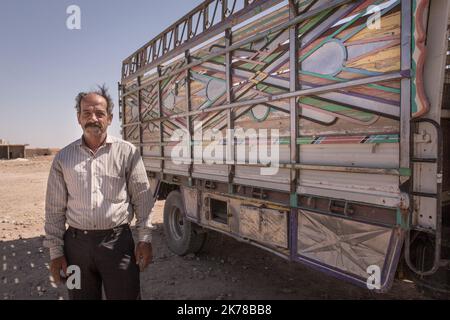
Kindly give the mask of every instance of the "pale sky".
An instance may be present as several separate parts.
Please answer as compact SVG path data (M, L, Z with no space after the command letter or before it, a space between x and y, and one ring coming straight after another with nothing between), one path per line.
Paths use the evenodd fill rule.
M114 119L109 131L112 135L120 136L120 128L117 103L117 84L120 80L121 62L129 55L199 4L200 0L32 0L0 0L0 139L5 139L11 143L23 143L35 147L62 147L79 138L82 132L77 122L74 106L74 99L78 92L95 88L96 84L107 84L115 101ZM69 30L66 26L66 21L70 15L65 12L70 5L78 5L81 10L81 30Z

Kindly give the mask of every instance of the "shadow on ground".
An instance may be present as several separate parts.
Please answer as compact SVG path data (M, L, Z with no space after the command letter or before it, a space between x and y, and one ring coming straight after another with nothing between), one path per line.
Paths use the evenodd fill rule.
M180 257L170 252L165 243L162 225L157 223L153 238L154 261L141 275L142 299L209 299L213 300L278 299L424 299L425 297L418 292L414 284L396 281L390 292L386 294L378 294L363 288L359 288L321 273L311 270L300 264L287 261L263 250L214 232L210 234L202 253ZM68 299L65 287L58 287L50 282L48 267L48 251L42 245L43 236L34 238L0 242L1 255L0 292L0 299Z

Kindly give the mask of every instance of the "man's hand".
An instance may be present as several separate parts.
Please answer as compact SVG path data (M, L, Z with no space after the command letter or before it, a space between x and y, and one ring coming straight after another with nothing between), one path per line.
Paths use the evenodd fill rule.
M59 284L63 281L61 281L60 270L63 270L64 275L67 275L67 262L65 257L61 255L61 257L51 260L50 265L50 271L55 283Z
M139 242L136 247L135 252L136 260L136 264L140 266L139 267L141 272L152 262L152 247L151 243L143 242Z

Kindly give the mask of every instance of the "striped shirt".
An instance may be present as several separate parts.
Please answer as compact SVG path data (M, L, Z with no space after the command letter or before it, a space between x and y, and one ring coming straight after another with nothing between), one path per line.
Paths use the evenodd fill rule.
M50 258L54 259L64 255L63 247L64 243L63 238L67 224L72 227L83 230L102 230L111 229L125 223L130 223L135 213L139 241L151 242L151 233L152 227L150 215L154 203L150 186L142 159L136 147L130 143L108 135L104 143L95 153L86 146L82 138L63 148L54 158L50 172L47 187L45 210L45 236L44 244L50 251Z

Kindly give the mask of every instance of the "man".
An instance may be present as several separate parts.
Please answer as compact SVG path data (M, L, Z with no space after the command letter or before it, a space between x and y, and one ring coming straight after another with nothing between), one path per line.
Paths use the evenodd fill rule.
M113 102L105 87L100 87L97 91L77 94L76 103L78 122L83 130L82 138L63 148L56 156L52 164L47 186L45 231L47 236L43 244L50 249L50 270L55 282L61 283L60 273L67 275L67 267L74 264L80 268L81 289L69 289L69 299L102 299L102 284L107 299L140 299L139 273L151 262L152 257L150 212L153 206L153 200L143 162L138 150L134 145L106 134L112 119ZM129 225L135 214L138 234L138 243L135 248Z

